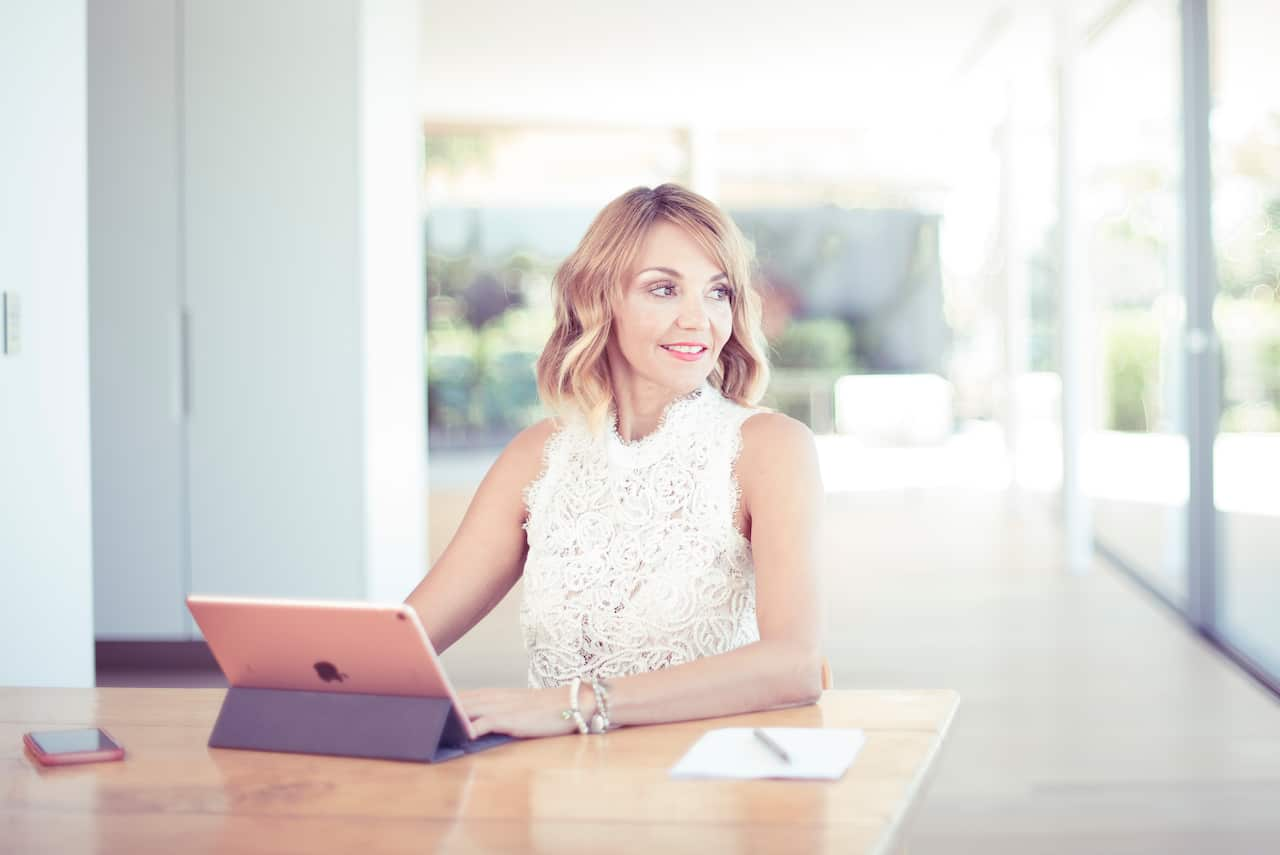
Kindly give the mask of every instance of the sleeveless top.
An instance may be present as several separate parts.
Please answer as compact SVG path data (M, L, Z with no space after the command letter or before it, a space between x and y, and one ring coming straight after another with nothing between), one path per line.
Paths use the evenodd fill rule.
M741 447L741 424L758 410L740 406L707 384L670 404L652 434L630 444L619 438L611 411L603 435L592 436L582 418L566 420L546 442L543 473L525 489L527 550L520 617L529 662L528 685L533 688L560 686L576 677L606 679L657 670L742 646L759 639L755 606L755 577L750 545L734 525L740 492L732 470Z

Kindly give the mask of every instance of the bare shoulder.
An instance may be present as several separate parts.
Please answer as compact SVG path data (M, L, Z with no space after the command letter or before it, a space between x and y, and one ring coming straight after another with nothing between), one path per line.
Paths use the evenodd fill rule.
M811 513L823 491L815 442L812 432L805 424L784 414L773 412L763 412L750 416L742 425L742 446L735 473L742 492L746 511L751 518L757 519L771 508L771 517L788 510L804 514Z
M523 430L513 438L504 450L495 468L501 467L515 479L527 483L537 477L541 471L547 442L558 427L558 423L552 418L546 418Z
M492 518L509 517L514 520L522 519L524 511L524 491L541 473L545 445L557 426L553 420L547 419L525 429L510 441L490 468L481 483L468 513L474 512Z
M505 453L509 453L523 460L530 457L536 462L540 462L547 441L555 431L558 425L554 418L546 418L526 428L516 435L508 445Z
M761 412L748 417L742 425L742 449L740 457L740 468L753 469L759 466L793 466L805 459L816 456L816 447L812 432L805 424L787 415L776 412Z

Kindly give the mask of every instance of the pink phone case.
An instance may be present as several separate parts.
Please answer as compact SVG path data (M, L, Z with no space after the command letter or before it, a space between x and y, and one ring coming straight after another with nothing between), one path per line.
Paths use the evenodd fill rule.
M108 761L122 760L125 755L124 749L120 747L81 752L69 752L53 754L46 753L40 749L34 738L32 733L28 732L23 737L24 743L32 755L41 765L50 766L68 765ZM99 728L113 743L119 744L109 733Z

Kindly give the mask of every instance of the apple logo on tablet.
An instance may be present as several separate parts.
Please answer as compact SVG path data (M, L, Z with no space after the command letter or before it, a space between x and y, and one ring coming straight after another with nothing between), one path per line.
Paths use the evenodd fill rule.
M341 682L349 676L339 672L337 668L331 663L326 661L315 662L313 666L320 678L327 683L333 681Z

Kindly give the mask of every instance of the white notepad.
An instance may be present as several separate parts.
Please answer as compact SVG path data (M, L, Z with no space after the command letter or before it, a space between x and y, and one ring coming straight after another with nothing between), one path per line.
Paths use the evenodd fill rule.
M759 778L806 779L834 780L840 778L853 762L865 742L864 731L855 729L813 728L762 728L790 756L790 762L785 762L756 738L752 728L727 728L707 731L669 771L672 778L752 779Z

